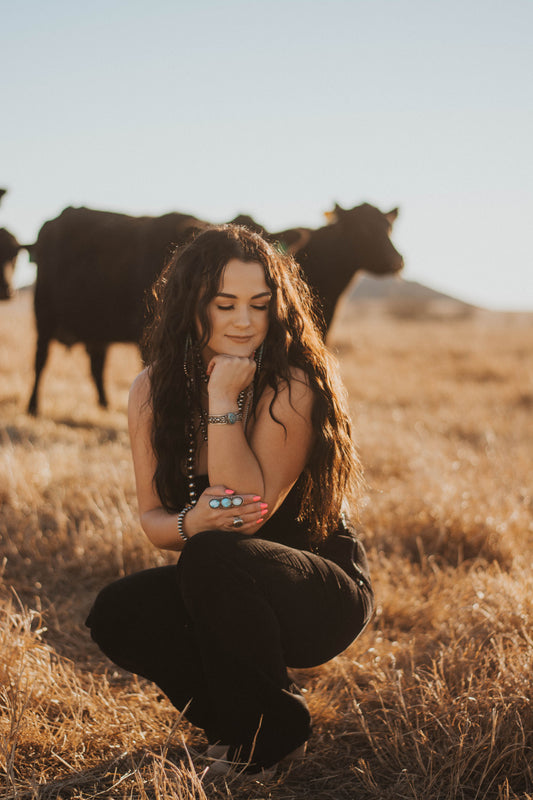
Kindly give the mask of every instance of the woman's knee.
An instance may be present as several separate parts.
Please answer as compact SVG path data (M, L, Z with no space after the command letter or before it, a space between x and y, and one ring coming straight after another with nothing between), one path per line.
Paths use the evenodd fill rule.
M228 554L234 552L238 545L238 541L244 537L235 532L230 531L212 530L205 530L191 537L188 541L180 556L179 562L182 567L185 565L189 568L197 566L204 569L207 563L216 561Z
M182 595L189 602L191 598L208 594L213 595L237 579L237 572L243 578L246 572L246 565L240 557L241 541L248 538L233 532L228 532L217 530L205 530L190 538L180 556L178 563L178 578Z
M86 624L90 629L92 638L99 644L111 637L118 638L133 626L150 626L150 620L158 619L174 601L177 590L175 566L171 566L149 569L120 579L106 586L99 592L87 617Z
M90 630L93 640L99 643L101 639L105 639L108 631L110 632L115 628L117 621L117 615L122 605L120 601L120 585L121 581L117 581L104 587L98 594L94 601L85 623Z

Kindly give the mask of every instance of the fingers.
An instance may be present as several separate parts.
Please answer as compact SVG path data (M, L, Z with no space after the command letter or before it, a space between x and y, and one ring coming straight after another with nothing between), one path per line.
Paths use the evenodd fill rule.
M256 363L252 353L249 357L243 356L237 356L219 353L211 357L206 369L207 375L217 364L222 365L227 368L236 368L244 366L249 367L256 366Z
M268 504L262 501L259 495L237 493L222 486L216 486L206 489L196 505L201 506L203 522L205 528L225 530L236 530L243 533L253 533L259 524L263 522L268 512Z
M217 378L225 383L235 381L240 382L245 381L249 382L253 378L256 368L256 363L253 357L245 357L231 356L223 354L216 354L209 362L206 369L206 374L210 379L214 372Z
M224 530L235 530L243 534L253 534L259 525L263 522L268 512L268 505L259 500L243 503L241 507L229 509L229 514L225 514L225 519Z
M218 485L212 486L207 487L203 494L210 495L222 495L226 494L230 495L235 494L234 490L229 488L224 485Z
M213 495L209 501L209 506L213 509L222 508L226 509L234 507L237 508L244 504L244 500L242 496L232 493L232 495L226 494L220 497L215 495Z

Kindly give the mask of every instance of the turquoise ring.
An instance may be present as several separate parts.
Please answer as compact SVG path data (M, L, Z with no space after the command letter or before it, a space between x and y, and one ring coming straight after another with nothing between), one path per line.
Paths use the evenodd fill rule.
M231 498L232 504L232 506L241 506L243 503L243 499L240 495L236 495Z
M230 508L232 505L232 499L229 497L223 497L220 501L220 505L224 508Z
M221 504L221 500L217 498L213 498L209 501L209 505L212 509L216 509L219 508Z

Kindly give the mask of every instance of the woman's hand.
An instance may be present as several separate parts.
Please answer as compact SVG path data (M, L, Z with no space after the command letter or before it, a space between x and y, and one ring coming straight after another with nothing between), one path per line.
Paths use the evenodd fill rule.
M208 391L211 402L220 403L236 403L239 394L252 382L256 369L256 363L253 357L248 358L221 354L217 354L210 360L206 371L209 378ZM222 408L211 408L210 402L210 413L224 413L230 409Z
M239 494L220 485L207 488L200 496L195 506L185 515L183 523L185 534L190 538L201 531L208 530L236 531L242 534L251 535L256 532L268 511L268 505L262 502L260 496L248 494ZM235 520L242 520L242 525L234 525ZM216 503L211 501L219 500L219 505L215 508ZM224 507L229 501L233 501L231 505Z

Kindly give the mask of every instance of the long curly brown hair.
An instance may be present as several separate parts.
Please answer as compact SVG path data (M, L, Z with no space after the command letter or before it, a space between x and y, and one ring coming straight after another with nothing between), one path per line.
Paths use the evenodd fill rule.
M171 512L179 511L188 501L187 481L183 465L188 446L187 429L192 414L184 369L187 341L197 340L195 317L199 319L203 337L196 345L201 348L211 336L207 305L218 292L225 267L231 258L263 265L266 282L272 294L269 310L269 328L264 344L261 369L256 372L252 413L263 390L269 385L275 393L269 411L274 420L273 404L281 387L290 383L292 368L303 370L314 395L312 422L314 436L311 453L299 481L301 501L300 519L305 520L315 538L320 540L337 525L344 499L352 504L361 479L361 469L353 444L345 391L339 379L337 365L324 343L320 331L320 321L315 310L317 306L294 258L280 252L260 236L244 227L231 224L208 228L174 253L152 289L151 318L143 339L143 358L149 366L153 420L152 443L156 459L154 482L163 506ZM193 401L195 408L200 408L200 385L195 385Z

